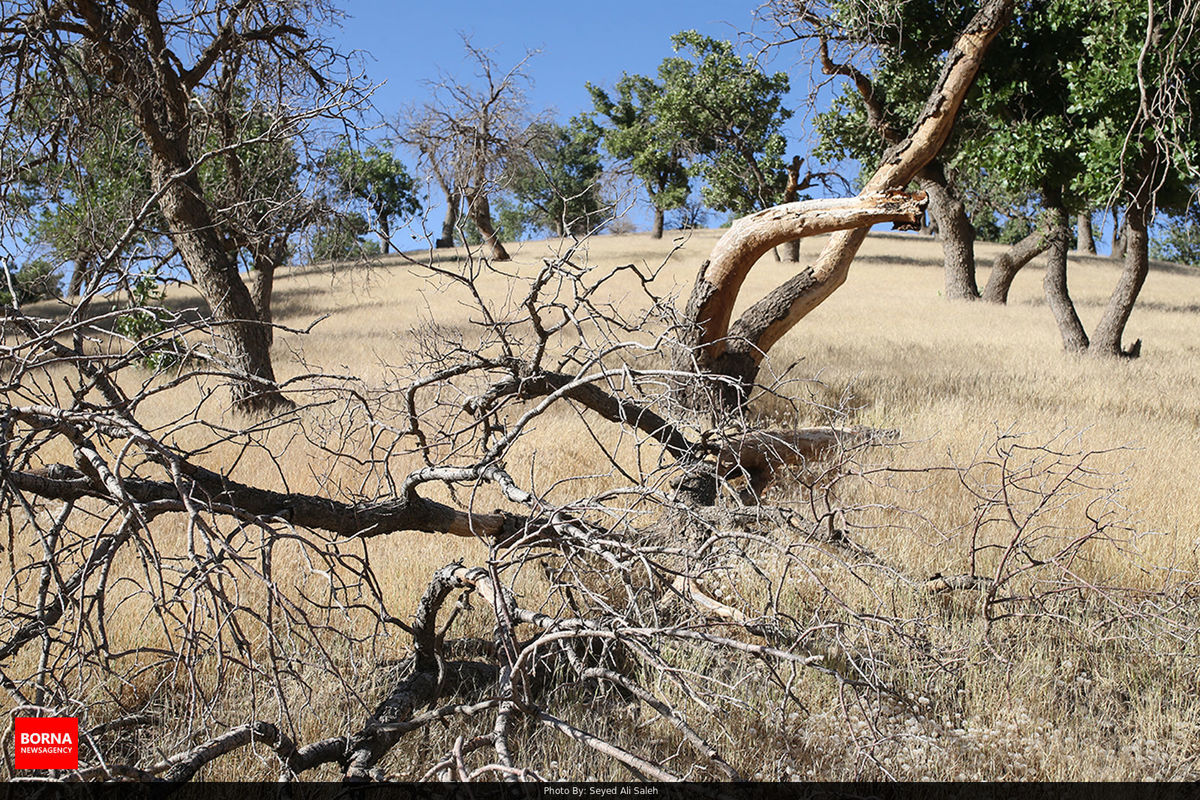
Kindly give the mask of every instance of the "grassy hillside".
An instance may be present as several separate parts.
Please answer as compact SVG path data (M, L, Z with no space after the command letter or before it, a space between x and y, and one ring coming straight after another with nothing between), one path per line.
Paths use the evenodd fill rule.
M768 501L811 509L837 501L830 525L844 526L860 549L847 551L787 541L789 530L775 532L787 558L777 559L783 605L825 650L833 670L869 669L890 691L861 690L808 672L785 679L792 700L761 662L691 665L721 686L719 710L689 705L698 728L747 776L762 779L1195 779L1200 776L1200 507L1194 487L1200 482L1200 273L1173 265L1155 263L1127 333L1144 341L1140 360L1102 360L1065 355L1042 295L1040 260L1017 276L1007 307L945 302L938 243L911 235L869 236L845 284L771 351L763 381L778 379L785 398L758 397L752 411L760 419L783 418L797 401L801 423L840 422L900 430L900 441L863 453L852 479L803 487L803 475L771 487ZM460 340L470 345L472 312L462 289L418 263L433 254L438 267L460 269L458 257L445 251L367 265L287 269L277 280L275 362L281 380L319 373L375 389L402 388L417 363ZM353 424L354 402L317 405L295 424L218 443L179 416L190 401L168 394L147 403L147 419L201 461L255 483L335 496L380 479L371 464L329 457L330 450L366 453L372 428ZM510 470L530 490L561 502L620 483L603 449L624 447L616 431L594 439L578 415L563 408L541 418L508 458ZM296 720L303 739L328 735L330 715L344 714L348 727L389 690L389 665L404 652L406 637L383 630L340 655L358 700L351 702L331 683L306 686ZM476 564L487 555L482 544L451 537L403 532L362 543L394 615L407 617L433 571L458 558ZM658 269L654 291L684 298L720 230L655 241L644 235L596 236L576 252L574 263ZM575 719L669 767L681 745L675 732L660 723L582 701ZM586 750L563 751L562 740L533 732L522 756L547 778L623 778L625 773ZM1072 256L1070 287L1086 327L1097 320L1119 270L1106 258ZM482 295L500 305L519 301L518 282L563 244L533 241L513 248L514 260L476 282ZM406 770L453 745L453 734L433 730L408 738L382 765L400 778L419 778ZM715 571L704 587L717 598L752 615L765 599L744 574ZM314 563L279 545L273 581L291 586L321 585ZM791 274L795 266L765 260L753 270L738 302L743 308ZM272 777L269 759L249 755L213 765L206 778ZM927 580L968 574L1000 580L1003 592L934 592ZM231 721L259 702L251 688L229 683L211 713ZM210 420L221 420L225 400L201 379L184 389ZM106 635L135 646L158 640L132 616L115 622ZM623 307L644 302L633 275L623 274L601 299ZM157 547L182 546L193 534L183 520L165 524ZM156 685L142 677L120 691L154 696L179 676ZM421 464L416 454L397 453L387 462L399 476ZM981 284L999 246L978 245ZM478 610L467 617L480 635L488 634L487 615ZM542 577L525 577L524 596L536 597ZM804 241L801 260L817 254L821 238ZM179 288L170 301L186 306L190 295Z

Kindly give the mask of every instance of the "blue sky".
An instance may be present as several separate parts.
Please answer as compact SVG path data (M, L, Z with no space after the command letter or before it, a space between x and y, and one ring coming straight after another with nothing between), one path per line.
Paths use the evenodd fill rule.
M425 82L443 73L470 77L473 67L465 58L460 34L469 36L475 46L492 51L499 66L510 67L529 50L540 50L526 69L534 81L526 94L533 112L551 108L560 121L593 107L584 85L589 81L609 89L626 72L654 75L660 62L672 53L670 35L686 29L734 41L754 25L755 0L742 4L709 0L602 0L598 3L564 3L560 0L533 0L485 2L478 0L437 0L421 4L380 0L351 0L343 8L346 14L339 40L343 49L364 51L368 76L380 86L373 98L376 109L389 119L407 105L423 102L431 92ZM785 131L795 144L793 152L806 155L809 147L804 119L809 87L809 71L785 56L766 67L790 72L793 88L789 104L797 113ZM429 227L436 227L442 213L438 197L430 197ZM649 211L643 207L631 215L640 228L649 225ZM413 246L407 234L393 237L400 248ZM399 153L411 165L409 153ZM721 221L710 216L710 225Z
M535 83L528 94L534 109L554 107L563 119L591 107L584 83L613 84L625 72L652 74L663 58L670 54L670 35L690 27L715 37L733 39L751 25L754 6L709 0L686 2L654 0L602 0L598 3L565 3L560 0L530 0L487 2L476 0L435 0L422 4L381 0L352 0L344 6L347 15L340 38L343 47L368 52L367 67L373 80L387 82L375 95L376 105L385 112L424 98L429 92L423 82L443 71L453 74L467 70L459 34L469 35L476 46L495 50L496 61L506 66L516 62L529 48L542 51L528 66Z

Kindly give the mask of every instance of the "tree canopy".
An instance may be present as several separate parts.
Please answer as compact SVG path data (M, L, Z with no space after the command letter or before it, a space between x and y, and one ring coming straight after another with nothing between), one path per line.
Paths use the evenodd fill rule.
M354 149L348 142L344 142L327 157L333 170L338 194L344 198L362 203L372 213L382 242L382 253L390 252L392 219L419 213L420 206L415 183L403 164L392 153L372 144L364 150Z

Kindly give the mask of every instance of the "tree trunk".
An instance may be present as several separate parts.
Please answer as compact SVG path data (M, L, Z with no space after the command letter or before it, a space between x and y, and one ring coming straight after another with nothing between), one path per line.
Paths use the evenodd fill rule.
M692 327L682 336L685 347L676 360L677 369L690 371L697 365L703 372L715 372L732 378L741 386L719 391L721 395L732 397L753 382L759 361L747 352L764 343L767 349L783 333L756 329L763 323L769 328L775 317L768 313L744 316L739 322L740 329L731 332L729 325L736 296L751 267L772 248L792 239L854 228L866 229L879 222L904 222L915 224L923 214L924 196L896 192L864 195L855 198L814 200L778 206L738 219L715 245L710 258L701 267L684 315ZM810 268L796 278L812 280L813 272Z
M168 225L170 237L213 313L230 365L237 374L232 384L234 406L240 410L253 412L277 410L293 406L278 390L271 362L269 341L250 293L240 276L234 255L226 249L212 220L194 171L180 178L179 163L188 163L185 157L172 164L157 153L151 156L151 171L154 188L162 193L158 204Z
M1097 251L1092 226L1092 216L1090 211L1079 212L1077 219L1077 242L1079 251L1088 254L1095 255Z
M1043 283L1047 301L1059 327L1065 349L1069 352L1083 352L1087 350L1089 341L1069 294L1067 284L1067 256L1069 248L1070 229L1067 214L1061 207L1056 205L1047 209L1051 224L1049 257Z
M962 202L952 191L940 164L936 159L918 174L919 186L928 194L930 215L936 222L944 254L945 295L952 300L974 300L980 298L976 277L976 264L973 246L975 234Z
M1034 231L996 258L982 295L983 301L999 304L1006 304L1011 285L1017 273L1033 259L1048 249L1051 245L1052 239L1049 231L1044 223L1039 223Z
M797 202L799 195L799 176L802 160L799 156L793 156L792 161L786 166L787 182L783 199L785 203ZM785 243L783 260L793 263L799 263L800 245L800 238Z
M806 234L793 230L783 218L772 228L777 236L750 238L735 246L730 240L745 229L741 223L780 211L777 207L741 220L716 244L711 263L720 269L702 268L688 305L687 318L694 330L684 341L695 348L686 354L703 372L717 376L718 383L737 385L737 391L721 390L718 394L724 402L744 400L763 357L775 342L845 282L852 259L867 235L871 220L856 223L864 227L835 233L813 266L790 280L753 305L732 327L727 323L742 279L752 264L774 244ZM901 190L935 157L950 134L958 110L977 73L987 47L1003 27L1012 10L1014 0L987 0L963 31L948 54L943 70L908 138L888 150L860 197L860 202L881 192ZM691 405L710 392L684 392L683 401Z
M1113 210L1113 245L1110 253L1110 257L1116 259L1123 259L1127 251L1124 227L1120 224L1120 216L1118 211L1115 207Z
M89 258L82 254L76 256L75 265L70 278L67 293L67 298L78 298L84 286L84 280L89 271Z
M510 261L510 256L495 232L491 218L489 198L482 192L475 195L469 205L469 211L472 221L477 227L493 261Z
M652 239L662 239L664 230L664 210L660 207L656 205L654 208L654 219L652 231Z
M273 280L276 267L275 259L267 257L260 258L256 257L250 285L251 298L257 313L257 317L262 323L268 347L273 343L273 335L271 303L273 288Z
M1124 268L1103 315L1095 330L1090 343L1089 352L1095 355L1137 357L1140 353L1140 339L1127 349L1123 349L1121 344L1124 330L1141 289L1147 276L1149 268L1147 218L1146 210L1139 206L1131 206L1126 215L1123 239L1125 243Z
M388 217L382 214L378 214L378 226L379 228L383 255L388 255L391 250L390 225Z
M451 188L443 177L441 171L434 168L435 176L446 197L446 211L440 237L435 240L435 248L447 248L454 247L456 228L458 221L461 199L457 193Z

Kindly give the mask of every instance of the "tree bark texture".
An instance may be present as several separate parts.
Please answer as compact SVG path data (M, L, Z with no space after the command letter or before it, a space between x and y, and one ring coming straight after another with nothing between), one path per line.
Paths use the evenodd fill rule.
M1127 349L1122 349L1122 335L1149 270L1147 213L1143 207L1134 206L1127 211L1124 235L1125 249L1123 270L1103 315L1094 331L1089 348L1090 353L1102 356L1120 356L1135 357L1140 354L1140 339Z
M945 296L952 300L974 300L979 298L974 249L975 231L966 213L965 206L951 189L941 166L936 159L918 174L919 186L929 195L929 215L936 221L944 255Z
M664 212L662 208L656 205L654 208L654 216L652 234L652 239L662 239L664 230Z
M1089 340L1069 295L1067 283L1067 261L1069 246L1070 230L1066 212L1059 205L1047 209L1051 224L1049 256L1043 283L1047 301L1058 325L1065 349L1069 352L1085 352L1088 348Z
M987 302L1006 305L1012 283L1017 273L1027 265L1031 260L1047 250L1051 245L1052 239L1050 231L1044 223L1039 223L1035 230L996 258L993 263L991 272L982 294L982 299Z
M1080 252L1087 254L1095 255L1097 251L1092 226L1092 216L1090 211L1079 212L1077 219L1077 245Z
M276 264L272 259L264 259L260 261L256 260L255 268L252 273L250 288L252 300L257 313L257 317L262 323L268 346L273 343L273 333L271 303L273 288L273 281Z
M181 179L174 159L168 161L161 153L151 153L151 172L154 188L162 193L158 204L170 228L169 235L191 273L219 325L219 336L223 341L226 356L239 374L232 384L234 407L247 411L269 411L290 406L290 402L279 393L270 357L270 341L250 293L240 276L235 256L224 245L202 196L202 191L194 172Z
M852 259L866 237L871 220L863 220L858 228L834 234L814 264L755 304L731 327L727 322L740 285L750 266L780 239L761 234L747 236L745 243L733 244L745 229L737 224L718 244L708 265L701 270L688 305L687 319L698 331L694 358L701 371L742 380L743 393L757 372L758 364L773 344L845 282ZM937 155L951 132L958 109L975 78L987 48L1005 24L1013 8L1013 0L988 0L959 36L948 55L938 81L908 137L890 149L860 195L861 199L883 192L899 192ZM784 235L783 241L804 234L791 228L786 216L776 220L775 233Z
M510 256L496 233L492 222L489 199L487 195L481 192L472 197L468 209L473 223L475 224L493 261L510 261Z
M784 203L791 203L799 200L799 174L802 162L799 156L793 156L792 161L786 166L787 176L787 183L785 188ZM800 259L800 239L798 238L785 243L783 260L792 263L798 263Z
M715 245L709 260L702 265L685 313L686 318L693 327L684 337L688 350L684 359L694 358L704 372L720 366L721 357L732 348L737 355L758 347L767 349L786 331L777 329L756 331L752 338L743 339L744 332L731 337L730 322L736 297L751 267L773 247L795 238L811 236L884 222L905 222L914 225L923 215L924 195L911 195L899 192L885 193L879 192L854 198L812 200L773 207L737 220ZM751 326L761 319L769 323L774 319L751 315Z

